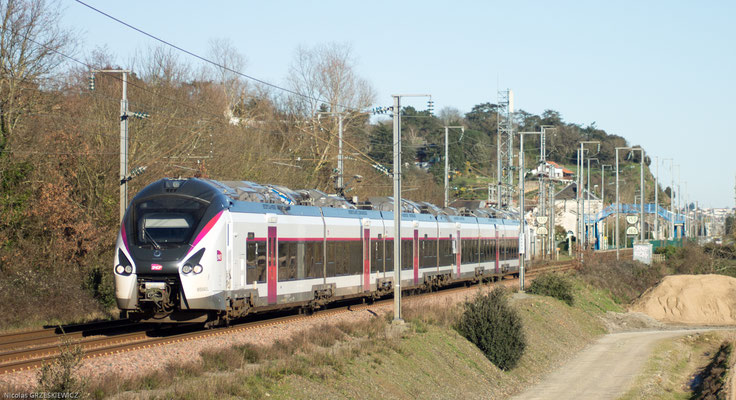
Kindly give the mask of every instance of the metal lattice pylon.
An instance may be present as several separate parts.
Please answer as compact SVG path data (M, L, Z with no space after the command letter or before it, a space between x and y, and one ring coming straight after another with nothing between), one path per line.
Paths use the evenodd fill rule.
M497 192L497 204L500 206L504 204L511 204L511 200L513 184L513 175L512 171L513 163L513 128L512 124L513 108L513 92L509 89L498 91L498 103L497 114L498 118L497 133L497 182L498 187Z

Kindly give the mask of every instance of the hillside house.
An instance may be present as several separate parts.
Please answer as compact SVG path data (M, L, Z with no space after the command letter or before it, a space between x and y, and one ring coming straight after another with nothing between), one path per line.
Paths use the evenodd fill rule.
M549 173L549 178L557 180L572 180L574 175L573 171L567 169L552 161L547 161L545 167L545 164L541 164L531 171L533 175L548 177L548 171Z

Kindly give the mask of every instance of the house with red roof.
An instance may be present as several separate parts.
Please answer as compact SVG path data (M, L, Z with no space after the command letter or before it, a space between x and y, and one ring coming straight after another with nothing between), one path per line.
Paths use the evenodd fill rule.
M545 177L549 177L550 179L561 180L572 180L574 175L573 171L567 169L553 161L547 161L546 164L540 164L537 168L533 169L531 174Z

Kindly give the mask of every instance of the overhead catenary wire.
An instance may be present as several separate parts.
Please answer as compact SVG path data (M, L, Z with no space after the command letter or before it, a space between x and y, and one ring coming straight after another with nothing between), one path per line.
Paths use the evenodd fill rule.
M275 88L283 90L305 98L317 101L325 102L324 100L298 93L285 88L280 87L231 69L191 52L167 42L130 25L83 2L76 0L77 2L98 12L126 26L174 48L184 52L211 64L229 71L237 75L266 84ZM50 48L21 33L15 32L31 42L63 57L86 67L92 70L92 66L74 57L68 55L56 49ZM155 96L169 100L175 103L182 104L186 107L221 118L222 116L204 111L190 104L171 99L154 92L133 82L128 82L128 85L150 93ZM382 164L362 151L357 147L351 143L343 140L343 143L350 147L367 160L359 160L367 163L372 166ZM421 117L431 118L431 115L425 116L413 115L415 116L403 116L404 118ZM345 109L363 112L352 107L347 107L337 104ZM122 80L119 76L112 75L113 79ZM335 133L329 132L327 133L333 136L337 136ZM330 141L325 141L329 145Z
M203 113L217 116L218 118L222 118L222 116L204 111L192 105L168 98L152 91L149 89L136 84L132 82L128 82L129 85L150 93L158 97L169 100L176 103L185 105L186 107L191 108ZM55 49L50 48L20 33L19 34L35 44L55 53L67 59L75 62L92 70L92 66L74 57L70 56ZM380 163L361 151L360 149L347 141L343 140L343 143L347 145L368 159L368 161L360 160L366 162L371 165ZM121 78L115 75L111 75L112 78L122 82ZM337 135L328 131L328 134L335 136ZM313 135L305 131L301 132L317 137ZM324 142L329 145L329 140ZM280 121L272 121L275 122L282 122Z
M260 83L269 87L289 93L306 99L324 103L328 103L328 101L292 90L252 76L233 69L190 51L158 37L117 18L80 0L74 0L78 3L108 18L152 39L175 49L212 65L252 81ZM345 110L350 110L361 111L353 107L347 106L340 104L335 104L339 107Z
M183 48L134 26L124 21L90 5L80 0L74 0L78 3L108 18L148 37L152 39L175 49L224 70L245 78L265 85L306 99L324 103L329 103L326 100L298 92L266 81L230 68L205 57ZM363 110L353 107L340 104L334 104L344 110L349 110L363 112ZM425 117L429 118L433 116L420 116L403 116L411 118L416 117L420 118ZM374 159L374 163L378 163Z

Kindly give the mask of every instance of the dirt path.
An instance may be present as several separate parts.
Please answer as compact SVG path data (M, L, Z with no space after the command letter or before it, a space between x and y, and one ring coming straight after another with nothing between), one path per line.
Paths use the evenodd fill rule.
M514 398L514 400L549 399L615 399L625 393L641 370L656 343L660 340L698 332L703 332L712 329L681 329L679 330L667 330L645 331L614 333L606 335L589 347L581 352L564 366L553 372L542 381Z

